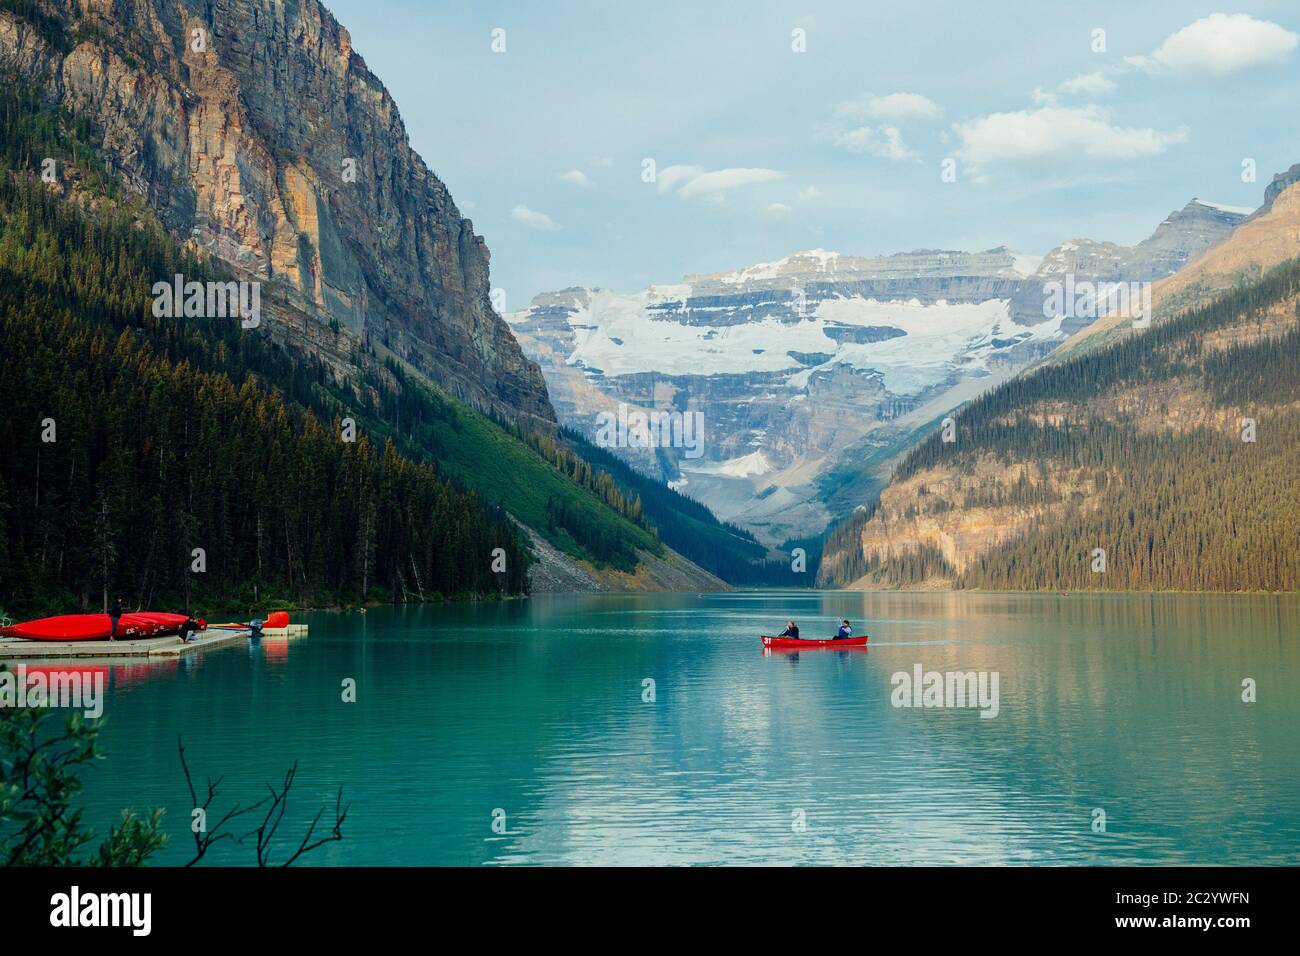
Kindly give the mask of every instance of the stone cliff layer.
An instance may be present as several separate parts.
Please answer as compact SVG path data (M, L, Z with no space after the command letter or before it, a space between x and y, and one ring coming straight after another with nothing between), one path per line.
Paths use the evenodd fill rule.
M347 32L317 0L43 0L44 18L0 12L0 68L34 83L52 100L93 120L103 137L104 161L129 188L144 198L176 236L233 265L242 277L264 281L270 316L292 342L316 350L326 343L336 368L367 349L393 355L479 407L546 423L555 419L538 366L527 360L489 301L489 252L444 185L411 148L394 100L356 52Z

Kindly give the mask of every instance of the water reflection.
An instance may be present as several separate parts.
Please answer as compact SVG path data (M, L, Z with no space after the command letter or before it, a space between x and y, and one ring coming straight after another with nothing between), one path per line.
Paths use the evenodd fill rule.
M231 792L251 795L299 758L307 813L340 782L354 805L345 842L330 847L331 860L355 864L670 863L1296 863L1300 836L1300 644L1300 601L1292 597L1159 595L740 592L721 595L541 596L528 600L304 615L309 639L213 651L113 697L109 767L89 792L101 823L112 821L122 806L162 801L183 846L186 795L174 757L177 732L209 772L229 774ZM981 719L977 710L900 708L890 705L891 675L919 665L925 670L998 672L1001 703L996 719ZM793 616L811 634L847 617L872 637L868 648L763 649L757 634ZM1259 681L1259 702L1243 704L1239 685L1246 676ZM340 701L340 680L356 680L356 703ZM1109 832L1093 833L1092 811L1106 810ZM506 810L506 833L491 830L491 813ZM795 810L803 811L806 829L791 829Z

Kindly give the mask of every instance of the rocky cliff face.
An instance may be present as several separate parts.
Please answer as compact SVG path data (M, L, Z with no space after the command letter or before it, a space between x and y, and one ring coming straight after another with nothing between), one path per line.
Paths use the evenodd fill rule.
M1046 308L1054 315L1044 287L1069 275L1073 282L1114 283L1153 283L1173 275L1197 255L1227 237L1250 215L1252 211L1194 199L1182 209L1171 213L1148 238L1133 246L1083 239L1070 240L1050 251L1043 259L1034 276L1020 285L1012 300L1012 313L1018 322L1041 322ZM1065 315L1061 328L1071 335L1091 324L1092 316Z
M1300 163L1283 173L1277 174L1265 191L1263 204L1224 237L1193 256L1175 274L1159 279L1152 287L1153 321L1159 323L1208 301L1218 294L1243 282L1257 279L1268 270L1300 253ZM1103 318L1075 332L1047 361L1061 361L1083 352L1103 347L1117 339L1134 333L1131 322L1124 315Z
M44 18L20 17L0 10L0 66L39 85L49 98L89 117L102 131L107 165L152 206L175 235L232 264L244 278L262 280L276 332L300 347L321 353L342 378L363 347L401 359L473 404L515 417L553 421L543 379L489 304L489 252L440 181L411 148L393 100L353 48L348 33L317 0L43 0Z
M1270 213L1278 199L1293 186L1300 182L1300 163L1297 163L1284 172L1276 174L1265 191L1263 204L1251 215L1250 219L1257 219Z

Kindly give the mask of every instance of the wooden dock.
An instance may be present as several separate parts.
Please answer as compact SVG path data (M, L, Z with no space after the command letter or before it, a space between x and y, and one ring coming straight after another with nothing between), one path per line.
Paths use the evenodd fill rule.
M61 642L0 638L0 660L43 660L53 658L173 658L247 640L251 633L247 630L225 630L209 629L198 633L190 643L184 643L176 636L137 639ZM309 626L292 624L285 628L263 630L263 637L278 638L307 636Z

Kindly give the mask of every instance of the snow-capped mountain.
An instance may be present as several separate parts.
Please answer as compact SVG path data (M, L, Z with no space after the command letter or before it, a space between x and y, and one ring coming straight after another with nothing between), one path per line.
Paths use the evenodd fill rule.
M704 422L704 455L688 459L666 434L655 441L610 449L710 506L719 516L748 527L769 544L818 532L847 505L834 494L835 475L870 457L882 470L917 430L1039 358L1068 336L1070 318L1044 315L1043 287L1065 267L1078 269L1078 278L1137 281L1214 241L1213 219L1193 204L1166 220L1150 239L1136 247L1070 242L1044 257L1018 255L1003 247L974 253L928 249L874 258L811 250L729 272L686 276L681 282L628 293L579 288L538 295L530 308L506 316L526 354L540 363L559 420L594 440L609 439L598 427L624 405L633 410L700 411Z

